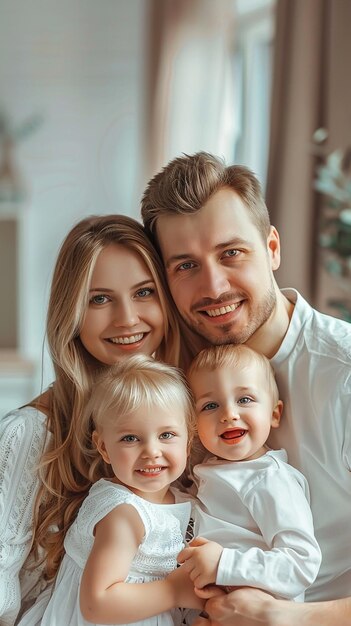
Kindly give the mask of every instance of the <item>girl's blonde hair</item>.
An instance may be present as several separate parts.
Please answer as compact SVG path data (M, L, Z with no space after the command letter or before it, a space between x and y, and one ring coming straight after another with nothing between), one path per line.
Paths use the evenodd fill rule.
M82 414L93 379L98 370L108 368L93 358L83 346L79 336L89 299L89 288L96 261L101 251L111 244L118 244L136 252L144 262L155 284L164 318L164 337L155 357L175 365L179 364L180 343L178 322L163 275L162 265L141 224L133 219L122 215L91 216L81 221L69 232L60 249L53 275L47 318L47 338L55 372L55 381L51 388L49 412L47 426L52 438L50 449L43 454L40 470L41 486L36 500L32 552L36 561L40 547L44 548L45 572L48 581L54 577L64 553L63 542L67 530L75 518L81 503L86 496L91 485L90 458L85 456L80 441L91 437L91 425L87 422L82 430Z
M89 476L92 483L98 480L103 472L108 469L107 476L111 476L111 469L102 459L91 441L91 437L87 438L87 433L95 429L99 431L106 422L116 421L143 407L149 409L157 406L164 410L166 415L172 415L173 411L181 411L187 428L188 436L188 445L191 443L195 429L195 413L192 397L184 376L179 369L154 360L152 357L138 354L112 366L101 374L95 382L90 397L83 415L81 436L79 441L84 457L89 458L90 466Z
M191 364L187 374L189 381L193 375L204 370L211 371L221 368L241 369L255 363L264 371L267 381L267 385L272 395L274 403L278 402L279 398L279 393L273 368L268 358L264 355L243 344L227 344L229 345L212 346L201 351L194 359Z

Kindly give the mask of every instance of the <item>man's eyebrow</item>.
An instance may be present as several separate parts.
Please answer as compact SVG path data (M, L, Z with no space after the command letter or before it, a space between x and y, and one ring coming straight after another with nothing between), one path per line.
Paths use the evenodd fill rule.
M171 256L167 261L165 264L166 269L167 269L173 264L176 262L189 259L191 256L190 254L182 253L183 254L175 255Z
M247 246L250 243L244 239L239 237L235 237L230 239L229 241L221 242L215 245L213 249L216 251L224 248L231 247L235 248L235 247L243 245ZM184 252L180 254L171 256L166 262L165 266L167 270L173 263L181 261L185 261L193 258L193 255Z

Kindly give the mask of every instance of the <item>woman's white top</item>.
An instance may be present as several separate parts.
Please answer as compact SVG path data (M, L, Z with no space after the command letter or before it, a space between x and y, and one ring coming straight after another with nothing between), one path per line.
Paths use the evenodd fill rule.
M45 586L41 569L37 568L32 571L27 568L32 535L34 505L39 487L39 480L37 467L45 447L50 440L50 433L47 438L47 415L29 406L12 411L0 419L0 622L1 626L13 626L22 604L30 604Z
M92 626L81 615L79 604L79 587L82 573L94 542L94 529L97 523L116 507L126 503L131 505L137 510L145 529L145 535L131 564L130 570L125 582L134 583L143 583L161 579L177 567L176 556L184 546L184 539L191 512L191 501L184 501L185 496L176 489L172 490L177 501L173 504L155 504L142 499L123 486L101 479L91 487L89 494L82 504L77 517L66 534L65 543L66 553L60 567L50 600L43 612L43 603L40 599L23 617L18 626ZM155 616L138 623L144 626L172 626L179 623L181 615L179 611L174 611Z

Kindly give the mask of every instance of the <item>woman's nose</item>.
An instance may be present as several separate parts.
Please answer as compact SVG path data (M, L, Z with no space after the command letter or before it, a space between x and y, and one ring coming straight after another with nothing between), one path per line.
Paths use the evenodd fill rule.
M140 322L137 306L133 301L127 299L119 302L115 308L114 315L114 325L119 326L131 327L136 325Z

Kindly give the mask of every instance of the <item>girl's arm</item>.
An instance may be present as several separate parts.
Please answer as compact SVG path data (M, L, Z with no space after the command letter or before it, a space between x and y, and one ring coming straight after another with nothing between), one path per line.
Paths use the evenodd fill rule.
M32 409L24 407L9 414L0 420L0 622L2 626L13 626L21 605L21 591L19 579L19 573L29 553L33 532L33 518L35 501L39 486L39 479L37 467L44 449L46 433L46 417L41 413L37 413Z
M177 606L184 606L184 602L193 605L187 608L197 608L202 606L201 601L193 594L192 585L186 573L177 570L164 580L141 584L124 583L129 572L131 563L144 536L144 527L139 515L133 506L123 503L112 511L96 525L95 541L84 570L81 582L80 595L80 607L84 618L89 622L109 624L122 624L139 621L166 611Z

